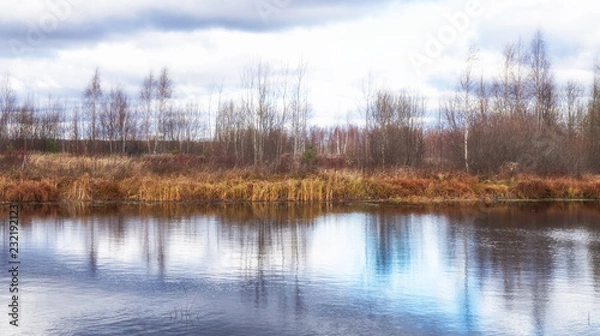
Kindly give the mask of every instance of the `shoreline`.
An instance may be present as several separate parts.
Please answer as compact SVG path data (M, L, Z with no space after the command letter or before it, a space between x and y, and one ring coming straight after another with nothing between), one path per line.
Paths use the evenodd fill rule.
M542 205L555 206L553 205L572 206L579 205L600 206L600 200L590 199L581 199L577 200L569 199L521 199L499 200L491 202L484 200L427 200L423 199L419 201L375 200L364 200L337 202L295 202L291 201L269 202L233 201L205 201L201 202L179 201L157 201L159 202L117 200L107 201L74 201L64 200L48 202L0 202L0 206L5 207L15 204L29 209L46 208L64 208L68 209L75 208L83 209L121 207L148 208L159 207L176 207L191 208L214 207L256 206L261 207L310 207L315 206L338 207L361 207L377 209L392 208L414 208L435 209L458 208L499 208L505 206L512 207Z
M525 197L506 197L486 194L473 197L472 187L464 196L438 196L447 192L443 185L435 185L425 193L435 195L431 197L415 194L406 194L400 197L394 193L390 193L388 197L356 197L352 194L340 198L340 191L335 190L335 183L331 187L321 184L310 178L297 180L251 181L241 188L237 184L228 189L228 185L234 181L223 181L223 185L205 185L183 184L176 179L161 179L156 185L148 186L149 182L137 184L127 180L119 181L96 180L90 183L49 179L37 180L22 180L0 187L0 203L49 204L166 204L200 205L213 204L363 204L385 205L455 204L498 204L521 203L589 203L600 202L600 197L541 197L537 198ZM371 187L370 181L356 186L362 188L360 195ZM519 193L510 187L507 194ZM5 176L0 175L0 184ZM216 193L211 187L219 189ZM516 184L523 182L516 179ZM503 183L494 186L505 186ZM304 185L310 185L305 190ZM406 189L400 189L402 194ZM83 180L89 178L84 175Z
M434 173L416 170L396 169L366 173L356 170L335 170L319 169L301 174L289 172L279 173L260 168L230 169L172 164L156 164L140 158L114 157L103 157L97 158L40 154L29 157L25 165L20 164L2 168L0 175L0 202L39 203L67 202L72 203L173 203L190 204L261 203L292 203L305 204L328 203L427 204L441 204L482 203L489 204L539 202L600 202L600 175L545 177L523 173L500 177L484 177L457 172Z

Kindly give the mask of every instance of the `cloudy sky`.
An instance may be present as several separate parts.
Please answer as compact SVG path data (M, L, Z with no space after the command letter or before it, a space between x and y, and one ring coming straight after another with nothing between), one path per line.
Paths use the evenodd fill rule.
M194 100L205 104L210 92L221 85L225 95L235 96L239 90L240 75L244 67L258 60L268 61L275 66L285 63L294 65L302 58L308 62L308 78L315 123L345 122L347 112L355 110L360 102L361 84L370 74L374 85L396 90L404 89L417 90L428 98L430 110L435 110L440 95L454 88L470 45L476 45L480 50L479 70L485 77L494 77L500 70L502 49L506 43L522 38L527 44L537 29L542 29L547 41L556 79L560 84L571 78L591 84L593 65L600 52L600 27L597 16L600 11L600 3L583 0L431 0L427 1L405 0L181 0L168 1L148 0L107 0L101 1L73 0L5 0L0 2L0 72L9 74L13 86L21 96L32 93L37 97L54 96L72 100L79 99L96 66L100 68L105 88L118 84L136 96L142 80L152 69L155 73L165 66L170 69L179 101Z

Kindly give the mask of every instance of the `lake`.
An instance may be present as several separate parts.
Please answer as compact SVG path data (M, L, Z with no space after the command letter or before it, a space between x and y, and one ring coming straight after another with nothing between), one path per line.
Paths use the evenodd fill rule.
M18 253L18 327L9 324L12 296L9 290L12 283L8 205L2 212L1 254L0 303L5 307L0 324L0 335L465 335L600 335L600 207L597 203L583 204L558 203L487 206L422 206L346 205L342 206L256 205L151 206L119 205L68 207L55 206L21 207L19 212Z

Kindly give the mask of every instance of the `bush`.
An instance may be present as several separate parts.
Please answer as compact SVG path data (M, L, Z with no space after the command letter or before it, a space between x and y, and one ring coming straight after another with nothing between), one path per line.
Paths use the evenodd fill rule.
M312 144L311 143L302 155L302 165L301 170L306 171L312 171L316 170L317 162L317 153L314 149Z
M56 140L52 139L47 139L45 143L45 152L50 153L59 153L60 151L60 149Z

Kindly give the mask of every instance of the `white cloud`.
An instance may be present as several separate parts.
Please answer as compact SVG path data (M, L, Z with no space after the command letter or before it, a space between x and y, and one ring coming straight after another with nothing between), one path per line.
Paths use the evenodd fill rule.
M254 30L228 29L228 23L219 28L167 29L115 30L80 42L74 41L47 51L41 45L32 56L8 58L4 64L13 77L22 96L29 90L41 94L68 95L81 92L96 65L101 67L106 86L119 83L134 94L145 75L151 70L158 72L162 66L168 66L176 83L181 85L185 94L201 100L215 83L224 82L224 90L234 94L242 68L253 60L262 59L276 64L286 61L293 66L301 56L309 62L310 93L316 119L321 123L344 120L347 111L356 109L360 96L360 82L371 72L377 85L393 89L418 89L429 97L429 108L435 109L442 91L455 88L469 44L475 43L481 47L481 69L486 77L498 75L501 65L500 53L504 44L522 37L525 45L538 27L545 31L557 80L562 82L568 79L590 81L593 62L600 48L600 33L592 28L600 5L577 0L565 4L552 0L507 1L499 2L479 0L483 14L471 16L464 27L453 25L452 18L465 12L470 0L449 0L445 1L403 1L381 2L361 16L344 20L323 21L319 24L298 24L295 28ZM101 22L107 18L132 18L151 10L176 12L203 17L224 17L233 20L257 16L253 1L205 1L201 7L194 1L178 1L176 5L158 1L123 1L110 0L101 3L83 2L73 6L72 21ZM25 1L18 5L6 2L0 4L0 10L12 10L12 20L34 21L50 9L43 2ZM456 36L441 42L443 48L418 71L409 57L413 53L426 54L429 35L438 40L453 28ZM292 2L282 9L274 21L293 16L300 22L310 21L308 9ZM323 5L314 17L332 17L331 6ZM48 3L59 3L66 0L55 0Z

